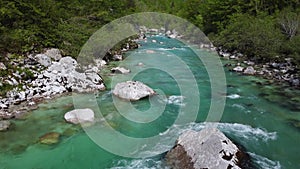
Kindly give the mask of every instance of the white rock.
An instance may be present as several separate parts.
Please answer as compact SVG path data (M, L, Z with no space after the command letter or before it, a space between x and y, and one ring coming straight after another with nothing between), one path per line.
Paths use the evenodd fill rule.
M248 66L243 72L244 74L249 75L253 75L257 72L256 71L252 66Z
M155 91L146 85L141 82L137 81L129 81L125 82L122 82L117 84L114 89L113 92L114 95L119 97L123 99L135 101L145 97L150 96L155 94Z
M95 60L97 67L102 67L108 63L104 60L100 59L99 58L96 62Z
M232 94L227 96L225 96L231 99L239 99L241 96L237 94Z
M69 56L68 56L61 58L59 61L59 63L65 66L74 66L74 67L78 65L76 64L78 64L76 60Z
M112 73L121 74L126 74L130 73L130 70L123 67L114 67L116 68L112 68L111 71Z
M171 167L178 168L189 168L200 169L204 168L217 169L225 169L229 168L236 169L241 169L238 165L239 160L244 160L239 158L237 154L241 152L235 144L230 140L221 132L215 128L206 128L198 132L190 130L186 131L179 137L177 141L177 145L167 154L167 160L168 164L174 165Z
M0 108L4 109L8 108L6 107L8 106L2 103L0 103Z
M90 123L94 122L94 112L90 109L77 109L70 111L65 114L64 117L65 120L70 123L77 124L82 123L80 124L85 123Z
M25 91L22 91L18 93L18 95L19 99L23 101L24 100L26 99L26 95Z
M36 61L40 63L42 65L46 67L50 66L51 64L51 58L44 54L37 54L35 57Z
M119 61L123 60L123 56L121 55L117 55L117 54L113 56L113 60L118 61Z
M1 62L0 63L0 70L6 70L7 69L5 65Z
M12 86L15 84L13 82L9 80L5 80L5 82Z
M145 65L141 62L140 62L136 65L139 66L143 66Z
M95 84L97 84L102 83L102 79L97 73L93 72L86 72L85 75L86 73L86 78L90 80Z
M46 55L51 58L55 60L56 61L60 60L62 57L61 53L59 49L51 48L53 49L49 49L45 52L45 56Z
M233 68L234 71L239 72L243 72L244 68L240 66L236 66L238 67Z

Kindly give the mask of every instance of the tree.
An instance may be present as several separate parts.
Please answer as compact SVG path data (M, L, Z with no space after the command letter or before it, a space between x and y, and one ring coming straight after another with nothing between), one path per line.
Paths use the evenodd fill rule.
M220 34L215 40L216 44L232 51L236 51L240 52L244 54L249 58L255 60L263 60L267 61L272 59L279 54L281 43L282 45L282 35L279 29L276 28L276 23L273 17L268 16L264 16L254 17L247 14L236 14L231 17L230 24Z
M288 39L292 39L297 33L299 29L300 21L300 15L299 13L291 12L291 10L292 9L288 8L281 12L279 20L279 23L281 27L282 31L288 38Z

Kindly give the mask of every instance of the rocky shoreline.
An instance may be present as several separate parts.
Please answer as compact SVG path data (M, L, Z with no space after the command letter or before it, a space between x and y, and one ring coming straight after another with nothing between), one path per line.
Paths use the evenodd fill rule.
M100 75L98 74L99 70L97 66L91 65L88 68L84 69L78 64L76 60L69 56L62 57L60 50L56 49L48 49L43 53L32 55L18 60L14 60L14 67L8 71L17 70L6 77L2 77L4 85L14 86L12 90L6 92L6 97L0 99L0 119L6 119L17 118L28 111L37 108L36 105L44 100L56 97L68 92L87 92L95 90L104 90L105 88L103 81ZM23 78L27 76L23 71L21 74L17 67L21 67L21 70L26 68L27 74L32 74L31 78Z
M275 62L260 63L256 63L253 61L249 60L245 60L245 58L243 54L235 52L236 53L231 53L227 52L221 48L218 48L217 51L220 57L234 62L225 64L224 66L229 68L229 70L234 71L240 73L244 75L258 76L273 81L273 83L278 83L291 86L292 87L296 88L300 88L300 78L298 73L299 69L296 65L293 64L291 58L286 58L284 61L280 62Z
M0 86L2 90L2 96L0 96L0 120L7 120L15 118L21 118L30 111L38 108L38 104L44 101L62 96L63 95L67 95L73 92L81 93L105 90L106 87L100 74L101 69L107 64L107 61L100 59L94 59L94 63L84 66L79 64L75 59L70 56L63 56L61 50L54 48L46 49L41 53L30 54L26 56L16 56L9 53L0 63ZM119 61L123 59L123 53L129 50L137 47L136 42L127 43L126 47L111 56L111 60ZM112 55L108 51L108 55ZM5 126L5 130L9 129Z

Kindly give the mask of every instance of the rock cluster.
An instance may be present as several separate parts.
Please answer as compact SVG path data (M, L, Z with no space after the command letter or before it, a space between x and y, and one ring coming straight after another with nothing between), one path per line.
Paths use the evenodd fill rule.
M221 132L215 128L205 128L198 132L190 130L183 133L178 139L176 144L174 148L167 153L166 158L168 164L174 169L183 169L181 168L190 169L195 169L212 168L225 169L230 168L237 169L241 168L240 163L244 160L241 152L238 147Z
M236 60L237 64L231 64L228 66L232 66L231 70L247 75L256 75L264 77L268 79L273 79L280 82L285 82L290 84L291 86L300 87L300 78L298 73L297 75L297 68L292 62L290 58L285 59L285 61L279 62L271 62L263 64L256 64L255 62L246 60L240 63L241 59L242 57L243 59L243 54L239 53L232 54L232 53L225 52L222 48L218 48L218 54L223 58Z
M34 55L30 55L26 58L22 60L11 60L10 64L21 68L23 72L17 71L2 78L3 82L14 87L13 89L7 92L5 98L0 98L0 119L7 119L15 117L18 112L14 107L22 102L27 102L27 106L32 106L36 104L36 102L40 101L46 98L50 98L56 95L71 91L80 92L86 92L96 90L104 90L105 88L102 79L98 73L99 70L97 66L89 65L84 71L79 65L76 60L69 56L63 57L58 49L49 49L43 53ZM102 67L104 61L97 61ZM0 64L2 70L6 66L1 64Z

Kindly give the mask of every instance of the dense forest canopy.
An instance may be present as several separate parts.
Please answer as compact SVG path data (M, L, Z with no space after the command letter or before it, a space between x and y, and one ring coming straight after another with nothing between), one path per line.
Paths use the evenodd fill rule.
M24 54L38 51L47 47L56 47L62 49L65 55L71 55L76 57L81 47L92 34L103 25L113 20L123 16L137 12L153 11L173 14L177 16L185 18L197 26L207 34L216 46L221 46L225 49L231 52L236 51L243 53L250 59L257 61L279 60L289 57L293 58L294 63L300 64L300 37L299 33L300 15L300 4L299 0L157 0L153 1L143 0L116 0L112 1L104 0L22 0L2 0L0 3L0 36L1 38L0 49L1 54L4 55L8 52L13 53Z

